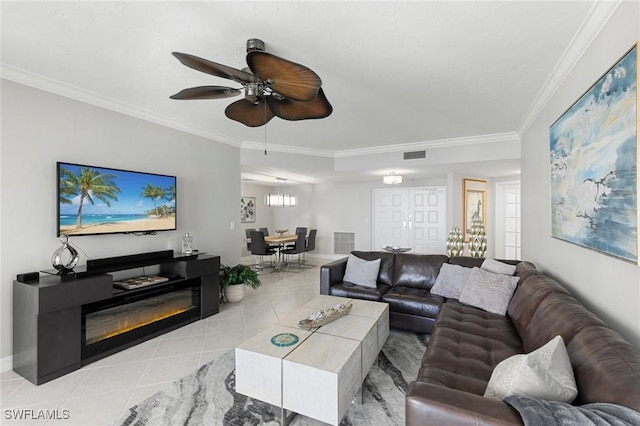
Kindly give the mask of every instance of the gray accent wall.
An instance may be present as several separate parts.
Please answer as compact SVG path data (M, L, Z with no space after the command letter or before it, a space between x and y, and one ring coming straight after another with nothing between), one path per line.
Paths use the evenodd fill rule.
M220 256L223 263L236 263L241 259L238 245L241 235L239 208L240 184L239 148L176 130L68 98L2 79L1 109L0 186L1 190L0 225L0 346L3 371L12 353L12 282L18 273L51 269L50 256L60 245L56 232L56 161L61 161L172 175L178 178L178 230L161 232L154 236L112 235L72 237L70 242L80 249L81 263L85 263L87 258L99 258L170 249L180 250L180 236L186 232L194 234L194 248Z

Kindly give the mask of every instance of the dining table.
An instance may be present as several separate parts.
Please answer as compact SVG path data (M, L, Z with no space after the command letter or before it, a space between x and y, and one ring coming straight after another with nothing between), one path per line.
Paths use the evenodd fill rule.
M281 251L284 247L286 243L295 242L297 239L297 235L293 234L279 234L281 235L264 236L265 243L271 246L278 246L278 259L275 265L275 269L278 270L282 269L287 264L283 260L283 255Z

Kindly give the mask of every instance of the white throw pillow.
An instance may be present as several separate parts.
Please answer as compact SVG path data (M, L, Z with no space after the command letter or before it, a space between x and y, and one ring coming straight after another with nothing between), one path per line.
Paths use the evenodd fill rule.
M509 275L513 275L515 273L516 267L515 265L510 265L496 260L494 259L488 258L482 262L481 269L491 272L499 274Z
M464 267L460 265L453 265L448 263L444 263L441 268L435 283L430 291L433 294L448 298L458 299L470 276L472 268Z
M491 376L484 397L501 400L507 396L517 394L547 400L571 403L577 395L577 389L570 360L562 337L558 335L542 347L528 354L517 354L506 359L497 364Z
M372 288L378 287L376 281L378 276L381 260L380 258L372 261L368 261L360 258L352 254L351 253L347 261L346 269L343 281L349 282L354 284Z
M469 305L480 308L486 311L502 315L505 315L510 301L515 290L519 277L509 276L488 272L476 267L472 269L469 279L462 292L459 298L459 302Z

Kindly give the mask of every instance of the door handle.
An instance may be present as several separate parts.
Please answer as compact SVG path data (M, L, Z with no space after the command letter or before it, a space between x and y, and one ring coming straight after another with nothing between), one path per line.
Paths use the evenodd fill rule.
M403 229L406 229L407 227L407 222L405 221L403 221Z
M409 230L412 230L412 221L409 221Z

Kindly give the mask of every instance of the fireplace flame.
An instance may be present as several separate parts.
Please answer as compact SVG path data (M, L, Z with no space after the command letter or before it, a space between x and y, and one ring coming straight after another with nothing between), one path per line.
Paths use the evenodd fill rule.
M133 312L124 318L118 320L116 325L101 333L92 337L87 336L86 343L87 345L116 336L170 317L180 314L196 307L195 306L179 307L171 307L167 306L164 310L145 311L139 312Z

